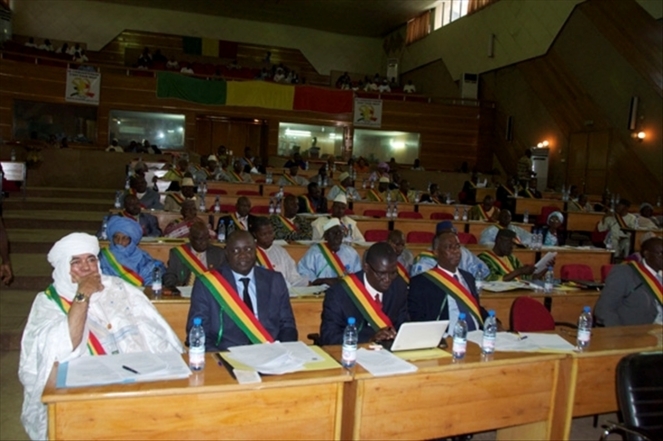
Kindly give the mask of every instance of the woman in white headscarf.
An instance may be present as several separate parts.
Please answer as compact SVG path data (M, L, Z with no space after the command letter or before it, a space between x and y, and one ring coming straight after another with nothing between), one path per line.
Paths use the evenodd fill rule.
M97 255L99 251L98 240L93 236L83 233L72 233L54 244L47 257L53 268L53 284L35 297L22 339L19 369L19 378L24 387L24 398L21 420L28 435L33 439L47 439L47 417L46 406L41 403L41 396L53 364L84 356L143 351L157 353L173 351L182 353L182 346L175 334L144 294L136 288L116 277L101 275Z
M542 246L555 246L562 245L563 240L560 240L560 234L559 230L562 225L564 221L564 217L562 213L558 211L554 211L548 215L547 222L546 226L543 227L542 238Z

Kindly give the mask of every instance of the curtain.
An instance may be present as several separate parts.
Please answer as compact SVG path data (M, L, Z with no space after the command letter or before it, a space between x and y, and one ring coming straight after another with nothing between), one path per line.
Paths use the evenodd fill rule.
M497 1L499 0L469 0L468 8L467 13L468 15L481 9L488 5Z
M407 24L407 29L406 44L410 44L414 42L423 38L429 34L431 30L431 9L423 13L417 17L411 20Z

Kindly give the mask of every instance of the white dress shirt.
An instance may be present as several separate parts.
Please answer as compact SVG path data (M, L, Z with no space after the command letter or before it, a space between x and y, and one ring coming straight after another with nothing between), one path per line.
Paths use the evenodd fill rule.
M232 271L234 277L238 295L243 301L244 283L240 280L244 278L249 278L250 280L248 287L249 295L252 304L255 317L259 318L258 304L257 299L255 278L253 269L247 275L243 275Z
M275 271L280 272L283 276L289 289L293 286L299 287L308 286L309 281L308 278L303 276L298 273L295 261L283 247L274 243L269 249L263 249L267 255Z
M377 295L377 299L382 303L383 295L384 294L374 289L370 284L367 279L366 273L365 275L364 273L363 281L366 288L370 296L375 300Z

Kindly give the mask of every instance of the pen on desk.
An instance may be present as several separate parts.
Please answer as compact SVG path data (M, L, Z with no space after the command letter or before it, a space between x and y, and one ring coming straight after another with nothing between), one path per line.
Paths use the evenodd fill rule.
M523 340L528 338L528 336L524 336L519 333L517 333L517 334L519 338L519 340Z
M122 368L126 370L135 374L139 374L139 372L134 369L131 368L131 367L124 365L122 365Z

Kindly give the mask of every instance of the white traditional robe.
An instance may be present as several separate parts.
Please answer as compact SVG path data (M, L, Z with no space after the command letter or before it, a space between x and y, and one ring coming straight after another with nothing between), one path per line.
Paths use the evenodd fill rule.
M308 286L309 280L297 272L296 262L282 246L273 243L270 248L264 250L269 258L273 266L275 271L280 272L283 276L287 284L288 288L293 287L301 287Z

